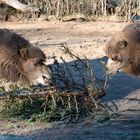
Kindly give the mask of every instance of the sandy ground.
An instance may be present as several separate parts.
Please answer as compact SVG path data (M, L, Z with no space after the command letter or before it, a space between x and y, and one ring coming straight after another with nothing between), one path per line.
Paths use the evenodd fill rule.
M104 123L98 124L91 122L85 120L84 122L74 125L67 127L55 127L51 128L48 126L43 126L41 130L32 132L25 129L21 129L13 128L11 133L17 135L30 135L29 139L46 140L83 140L87 139L88 140L121 140L128 139L135 140L140 139L140 89L140 79L135 77L130 77L122 72L111 78L108 89L108 95L103 99L104 103L111 107L112 111L109 113L116 114L114 118L110 121ZM26 38L30 40L30 42L37 46L42 48L46 54L47 57L55 56L59 59L61 55L68 63L72 60L70 57L62 53L61 48L61 43L66 43L72 51L80 57L84 57L85 56L90 59L93 63L95 68L95 72L99 78L103 79L103 66L99 62L105 55L103 50L105 46L105 42L109 39L110 35L115 33L123 28L127 23L100 22L36 22L27 22L23 23L19 22L18 23L10 22L12 23L7 22L5 23L0 23L0 28L6 28L11 29L21 34ZM54 61L52 59L48 59L46 63L50 64ZM0 123L0 127L2 128L2 123Z
M119 24L114 23L110 23L102 22L103 23L97 22L80 22L82 23L74 22L40 22L36 23L30 22L20 23L14 23L10 22L12 23L2 23L0 24L0 28L5 28L12 29L18 33L22 34L25 38L29 39L31 43L33 43L38 46L43 48L45 51L47 56L49 56L56 55L59 59L59 56L62 56L62 52L60 50L60 43L67 43L67 44L74 52L74 53L79 55L80 57L85 55L90 59L99 57L104 56L103 48L104 48L106 40L107 40L110 34L114 33L119 30L122 29L125 24L126 23L117 23ZM68 57L66 61L70 61ZM64 54L63 55L63 57L67 57Z

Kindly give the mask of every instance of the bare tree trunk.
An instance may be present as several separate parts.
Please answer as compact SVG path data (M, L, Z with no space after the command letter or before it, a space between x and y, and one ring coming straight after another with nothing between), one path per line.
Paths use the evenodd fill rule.
M57 3L57 8L56 17L58 18L60 14L60 0L58 0Z
M17 0L0 0L0 2L4 3L14 8L23 12L29 12L27 11L34 12L39 12L39 9L34 7L29 6L21 3Z
M102 15L104 14L104 0L102 0L101 3Z
M66 12L68 16L69 12L69 0L66 0L66 8L67 6L66 11L68 12Z
M138 2L138 13L140 13L140 0Z
M106 12L107 4L106 6L107 2L108 1L104 0L104 16L107 16L107 10Z
M130 20L131 16L131 9L132 11L131 6L132 1L130 0L129 1L129 4L128 15L127 19L128 18L127 20Z

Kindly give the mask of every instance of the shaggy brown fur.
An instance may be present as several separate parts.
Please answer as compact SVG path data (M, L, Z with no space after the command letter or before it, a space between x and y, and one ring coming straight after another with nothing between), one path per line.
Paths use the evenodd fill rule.
M29 85L30 84L34 84L39 83L40 78L47 77L45 78L49 78L51 77L51 73L48 67L44 64L46 57L44 53L38 48L37 47L33 47L28 41L19 35L7 29L0 29L0 79L5 79L14 82L20 82L20 83ZM42 83L42 79L41 80Z
M108 57L115 62L111 69L111 65L107 64L107 70L111 70L117 63L116 72L120 69L121 69L126 72L133 75L140 75L140 24L131 24L127 26L122 30L122 31L112 37L107 43L106 47L105 52Z

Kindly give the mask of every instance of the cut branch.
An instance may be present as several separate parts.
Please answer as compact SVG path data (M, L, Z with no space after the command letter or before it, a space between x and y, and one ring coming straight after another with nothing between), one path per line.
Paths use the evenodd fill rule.
M4 3L14 8L23 12L39 12L39 8L29 6L21 3L17 0L0 0L0 2Z
M19 99L24 99L29 98L33 99L34 98L45 97L49 96L53 98L53 96L55 96L59 93L55 93L52 91L44 91L44 92L32 94L20 95L16 95L4 96L0 96L0 100L14 99L18 98ZM70 96L75 97L73 96L80 97L85 97L85 94L83 92L76 94L78 93L69 93L63 92L59 94L61 98L62 97L68 97Z

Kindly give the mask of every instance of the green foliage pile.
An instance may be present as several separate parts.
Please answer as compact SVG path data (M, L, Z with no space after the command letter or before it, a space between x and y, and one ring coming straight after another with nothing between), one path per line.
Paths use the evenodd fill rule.
M96 107L95 105L95 101L90 97L86 97L80 96L76 97L76 95L68 95L62 96L58 93L59 94L52 95L48 95L44 97L35 96L33 98L29 96L23 99L18 98L18 97L12 99L1 100L0 103L0 111L1 117L14 118L21 120L27 120L33 122L46 122L63 121L66 123L71 122L75 122L79 120L81 118L89 116L92 114L102 112L103 113L107 112L100 106Z

